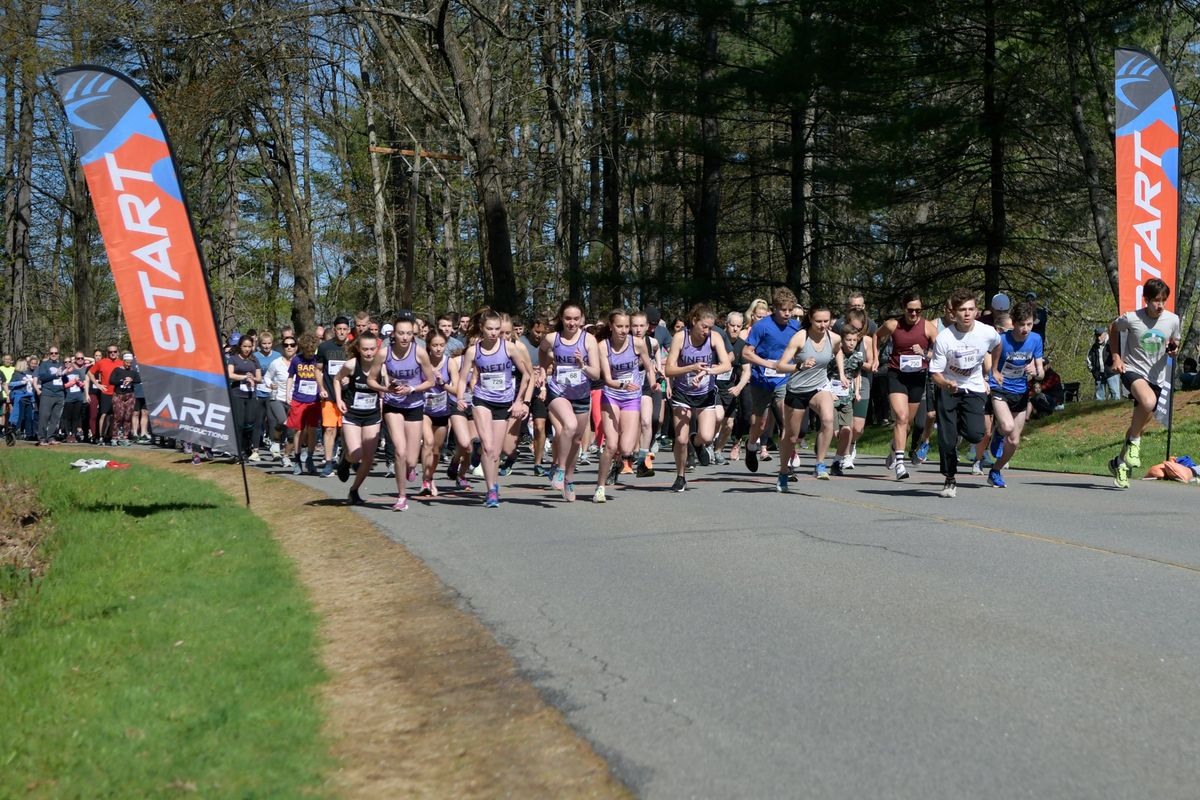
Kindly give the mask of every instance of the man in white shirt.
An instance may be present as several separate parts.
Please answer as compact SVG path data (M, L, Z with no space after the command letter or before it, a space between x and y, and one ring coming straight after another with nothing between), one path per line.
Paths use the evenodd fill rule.
M1170 288L1161 279L1147 280L1143 287L1144 308L1122 314L1111 325L1108 345L1112 356L1112 371L1120 375L1121 382L1135 403L1130 425L1120 453L1108 463L1117 488L1128 488L1131 468L1140 467L1140 441L1142 433L1152 419L1162 391L1170 386L1169 358L1177 352L1181 334L1180 317L1164 307L1170 295Z
M989 389L985 375L1001 354L1002 343L997 330L976 320L978 310L975 294L970 289L958 288L953 291L948 302L953 322L938 334L933 344L929 369L930 377L938 388L937 407L940 470L946 481L939 497L950 498L956 497L957 445L960 436L973 446L981 441L985 434L984 411Z

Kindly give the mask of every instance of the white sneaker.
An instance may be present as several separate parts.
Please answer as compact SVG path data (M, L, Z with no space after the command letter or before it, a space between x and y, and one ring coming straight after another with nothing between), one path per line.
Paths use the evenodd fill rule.
M982 466L980 461L977 460L972 463L972 475L977 476L981 476L984 474L983 471Z
M286 455L281 455L281 466L286 469L287 468L292 468L293 464L292 460Z
M897 459L894 463L894 472L896 480L906 480L909 476L903 461Z
M852 470L855 468L854 463L854 452L852 449L851 453L842 458L842 470Z
M793 469L799 468L801 464L801 458L798 452L794 452L789 462L789 467Z
M952 479L947 479L942 490L939 491L938 496L942 498L956 498L956 482Z
M470 473L473 477L480 478L484 478L484 473L481 464L475 466Z
M270 449L270 453L274 456L278 456L281 450L279 442L271 442Z
M886 469L891 469L895 466L896 462L896 457L894 451L890 451L885 458L885 462L884 465Z
M543 448L544 455L551 455L553 448L553 443L551 439L547 438L545 441Z
M247 458L248 461L253 462L260 462L261 458L257 449L251 451Z

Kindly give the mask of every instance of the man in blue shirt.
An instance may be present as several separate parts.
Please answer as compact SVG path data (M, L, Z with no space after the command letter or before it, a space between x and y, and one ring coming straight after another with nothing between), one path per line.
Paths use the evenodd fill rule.
M59 358L59 347L53 346L49 349L47 358L39 364L35 377L35 387L40 397L38 412L38 445L58 444L56 436L65 401L65 391L63 383L63 365Z
M773 404L778 419L783 419L783 403L786 390L787 374L778 372L774 367L794 334L800 329L799 322L791 317L798 301L794 293L786 287L778 287L772 294L772 314L753 324L742 352L743 359L751 364L751 376L750 385L752 413L745 463L751 472L757 472L758 466L757 442L765 428L768 410Z

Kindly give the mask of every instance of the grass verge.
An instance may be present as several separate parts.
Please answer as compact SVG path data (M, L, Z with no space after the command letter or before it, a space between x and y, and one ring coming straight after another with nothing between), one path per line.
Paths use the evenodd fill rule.
M1021 446L1012 463L1012 467L1102 475L1108 475L1107 461L1118 453L1129 424L1132 406L1129 402L1082 401L1069 404L1065 409L1046 418L1032 421L1026 426ZM1175 395L1171 449L1172 456L1189 455L1200 463L1200 392L1179 392ZM1166 455L1166 430L1154 422L1144 435L1141 448L1143 469L1163 461ZM859 444L859 452L881 456L886 454L891 445L891 428L876 427L867 429ZM930 459L937 462L936 431Z
M7 451L0 465L0 484L33 485L54 529L41 548L50 568L5 609L0 631L0 797L158 797L193 791L204 797L295 797L325 794L325 773L332 766L321 731L319 692L324 675L317 659L316 619L291 567L263 522L210 483L135 464L129 470L100 470L81 475L66 466L73 457L60 451L19 448Z

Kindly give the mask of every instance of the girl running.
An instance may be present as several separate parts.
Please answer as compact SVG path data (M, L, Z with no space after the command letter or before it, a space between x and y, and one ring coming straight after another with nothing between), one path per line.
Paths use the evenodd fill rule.
M383 394L383 420L395 451L395 476L398 496L393 511L407 511L407 485L418 461L424 419L425 391L435 385L435 373L425 350L415 343L415 323L411 317L404 316L394 320L392 340L371 378L372 387Z
M439 457L447 437L451 412L448 389L451 385L450 368L450 359L446 354L447 337L435 328L431 326L426 348L434 373L434 385L424 393L424 411L422 427L423 457L423 480L419 496L438 496L436 473Z
M609 315L602 332L599 347L601 354L602 391L601 410L605 444L601 452L597 484L593 499L597 503L606 502L604 483L610 482L615 484L623 463L632 458L639 441L644 384L647 376L654 376L655 368L643 339L630 335L630 316L621 310L613 310Z
M643 343L654 369L646 373L643 380L639 412L639 448L635 464L637 477L654 477L654 456L651 447L658 428L658 421L661 417L663 397L663 390L659 383L661 379L662 354L660 344L649 332L648 318L645 312L639 311L630 315L630 331L632 336Z
M583 330L584 314L581 304L567 300L560 306L554 332L544 338L539 350L547 391L547 404L555 430L553 461L550 477L553 488L562 491L565 501L575 501L574 474L585 431L589 425L591 402L590 381L599 379L600 371L599 357L595 337Z
M457 377L456 394L460 397L459 407L465 409L464 393L472 375L478 375L474 396L474 413L476 429L482 445L481 463L488 488L484 504L486 508L496 508L500 505L498 478L500 452L510 417L524 419L528 412L528 398L532 388L532 367L524 347L512 345L501 336L501 315L489 309L478 318L466 351L467 359L463 370ZM520 371L519 386L513 371Z
M294 454L293 475L299 475L303 471L316 476L315 455L316 432L321 423L320 382L322 375L320 361L316 352L320 342L314 332L306 332L297 339L297 352L288 366L287 392L290 397L287 430L293 434L285 447L285 457L289 450ZM307 457L303 449L307 447Z
M347 481L353 464L357 464L355 479L348 493L348 504L359 505L364 503L358 491L372 468L378 442L381 421L378 389L369 378L378 369L382 360L379 356L379 339L368 331L358 335L351 346L352 357L341 365L332 382L334 401L343 418L342 436L345 445L337 469L338 478L343 482Z
M687 447L692 420L695 416L698 424L694 444L701 465L708 466L712 459L711 443L715 437L717 425L716 405L717 397L713 377L731 369L731 361L721 336L712 330L716 314L706 306L697 303L689 314L689 326L677 331L673 336L665 367L665 375L672 380L673 443L677 477L671 491L682 492L686 490Z
M788 492L788 462L801 435L805 412L810 409L818 414L821 423L816 442L814 476L819 479L830 479L825 456L834 432L833 395L830 385L830 374L836 366L836 377L842 387L847 385L840 337L830 331L831 313L829 307L818 305L809 311L806 326L792 336L775 367L780 373L789 373L784 403L785 432L780 442L780 461L777 492Z
M451 458L447 468L447 476L456 483L459 490L467 491L472 487L467 476L470 470L471 450L474 442L479 440L473 417L473 385L469 380L460 395L458 388L458 377L463 371L468 356L465 348L458 353L448 357L449 373L450 379L447 384L448 404L450 408L450 427L455 443L455 451ZM449 339L447 345L448 349L450 345Z

